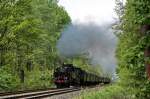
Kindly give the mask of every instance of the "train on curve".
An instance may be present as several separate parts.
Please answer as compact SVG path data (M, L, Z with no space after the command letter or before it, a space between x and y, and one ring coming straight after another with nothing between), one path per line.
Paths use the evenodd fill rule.
M107 84L110 83L111 79L110 81L110 78L97 76L96 74L89 73L81 69L76 67L71 64L63 64L63 66L56 68L54 72L54 82L58 89L59 88L74 86L84 86L95 85L101 83Z

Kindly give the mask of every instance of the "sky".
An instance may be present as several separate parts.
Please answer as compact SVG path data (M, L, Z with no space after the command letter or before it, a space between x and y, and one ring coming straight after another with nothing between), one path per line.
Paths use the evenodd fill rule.
M106 21L107 22L113 21L116 16L115 12L114 11L115 4L115 0L60 0L59 3L59 5L63 6L67 11L71 18L73 23L77 22L84 23L91 21L93 22L93 21L97 23L97 24L101 24L101 23Z

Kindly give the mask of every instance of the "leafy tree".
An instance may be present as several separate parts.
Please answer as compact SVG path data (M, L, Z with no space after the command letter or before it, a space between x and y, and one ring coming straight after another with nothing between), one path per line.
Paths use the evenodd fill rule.
M44 76L44 77L51 73L54 67L54 64L57 63L57 59L58 57L56 49L56 43L60 35L60 33L65 26L70 22L70 19L68 15L65 10L57 5L57 1L53 0L0 0L0 70L5 72L0 74L0 79L9 78L14 77L14 79L20 79L20 84L18 83L17 82L18 86L31 87L25 82L34 79L34 76L30 77L28 76L33 73L29 72L34 72L40 79L40 73L44 74L43 73L42 71L46 72ZM10 77L4 76L6 70L6 72L11 75L7 75ZM46 86L41 84L38 84L33 87L38 86ZM49 79L45 79L45 83L46 82L50 83ZM12 88L11 84L7 86L11 89ZM47 87L50 84L46 84ZM10 83L12 83L10 79Z
M133 90L132 94L135 95L136 98L142 99L146 99L150 98L150 94L149 96L150 90L150 82L147 78L145 67L145 62L144 51L147 46L149 46L150 42L150 38L149 40L150 35L148 34L144 34L140 31L143 26L143 25L147 25L150 24L149 20L149 16L150 8L149 10L150 1L146 0L127 0L126 6L125 8L125 12L122 18L122 24L121 29L123 33L119 35L119 42L117 50L117 55L119 65L118 70L121 79L121 83L124 87L128 89ZM125 82L124 78L128 80L128 82ZM128 72L130 73L125 73Z

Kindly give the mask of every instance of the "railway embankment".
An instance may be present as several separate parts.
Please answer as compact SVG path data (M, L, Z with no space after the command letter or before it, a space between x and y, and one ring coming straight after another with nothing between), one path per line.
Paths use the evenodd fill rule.
M12 92L6 93L0 93L0 99L73 99L73 98L78 96L85 92L96 91L98 91L101 87L102 89L103 85L99 85L95 86L77 87L63 88L57 89L57 88L38 90L30 91L32 90L28 91L21 91L10 93Z
M136 99L134 95L130 94L132 93L131 90L129 90L126 88L121 87L119 84L111 84L97 88L93 90L83 90L80 94L73 98L74 99Z
M72 92L59 95L55 95L50 97L43 98L46 99L77 99L75 98L86 92L90 92L94 91L95 92L99 90L103 87L102 85L98 85L98 86L87 87L85 88L81 88L81 90L76 91Z

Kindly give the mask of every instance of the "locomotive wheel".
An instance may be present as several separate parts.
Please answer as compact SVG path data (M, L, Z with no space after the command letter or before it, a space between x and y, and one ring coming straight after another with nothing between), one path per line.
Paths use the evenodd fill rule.
M65 84L65 87L69 88L71 86L69 84Z
M62 88L62 85L58 84L55 86L58 88Z
M57 86L56 84L57 88L69 88L71 86L68 84L57 84Z

